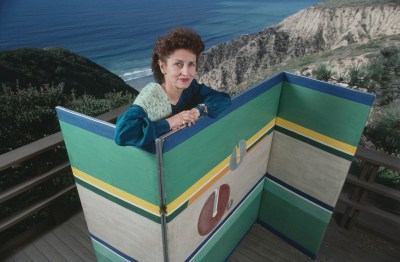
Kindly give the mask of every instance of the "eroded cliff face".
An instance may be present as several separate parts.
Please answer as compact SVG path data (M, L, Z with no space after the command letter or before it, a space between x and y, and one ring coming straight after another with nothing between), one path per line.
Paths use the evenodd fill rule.
M353 44L365 43L383 35L389 35L400 34L400 5L393 4L391 5L378 5L359 7L327 8L317 7L311 7L297 13L278 24L255 34L242 36L232 41L214 46L201 56L199 60L199 80L221 90L230 91L240 84L269 67L287 61L292 58Z

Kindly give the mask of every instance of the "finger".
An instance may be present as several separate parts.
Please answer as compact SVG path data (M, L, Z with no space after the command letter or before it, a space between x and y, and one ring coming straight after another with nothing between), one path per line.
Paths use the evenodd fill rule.
M197 121L196 120L193 116L190 116L187 121L191 123L192 124L193 124Z

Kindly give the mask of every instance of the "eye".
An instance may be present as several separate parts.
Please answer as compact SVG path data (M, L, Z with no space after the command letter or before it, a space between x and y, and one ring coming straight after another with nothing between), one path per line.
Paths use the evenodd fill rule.
M196 67L196 63L194 62L190 62L189 65L191 67Z
M177 62L175 65L180 68L182 68L184 66L183 62Z

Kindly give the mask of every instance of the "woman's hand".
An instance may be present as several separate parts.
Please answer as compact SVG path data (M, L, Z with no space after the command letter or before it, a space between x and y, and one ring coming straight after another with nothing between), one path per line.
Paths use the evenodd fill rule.
M168 121L171 130L177 130L182 128L186 126L189 126L194 125L200 115L200 111L195 108L193 108L193 109L180 112L181 113L172 116L166 119Z
M190 113L196 118L196 122L200 116L200 111L196 108L194 108L190 110Z

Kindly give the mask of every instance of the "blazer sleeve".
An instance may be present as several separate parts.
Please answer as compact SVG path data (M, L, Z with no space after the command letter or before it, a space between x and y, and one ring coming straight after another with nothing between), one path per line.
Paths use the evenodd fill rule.
M197 94L195 95L197 104L204 104L207 108L208 114L211 118L215 118L223 111L231 105L231 99L229 95L223 92L220 92L209 87L204 84L198 84L196 80L195 89ZM205 115L204 108L197 105L196 108L199 109L201 116Z
M156 138L170 130L169 123L164 119L152 122L147 116L147 115L143 108L137 105L133 105L128 108L128 110L119 116L116 123L116 129L114 135L114 139L115 143L121 146L141 146L146 145L152 142Z

